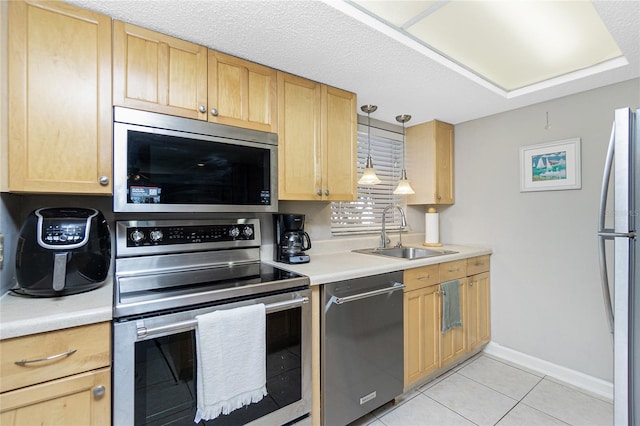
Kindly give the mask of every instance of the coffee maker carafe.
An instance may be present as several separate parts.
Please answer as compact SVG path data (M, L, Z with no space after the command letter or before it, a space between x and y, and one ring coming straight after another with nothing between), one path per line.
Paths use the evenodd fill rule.
M305 254L305 250L311 249L311 242L308 233L304 231L304 222L305 216L298 214L273 214L274 224L274 239L275 243L274 254L274 260L280 262L292 264L305 263L310 261L309 256Z

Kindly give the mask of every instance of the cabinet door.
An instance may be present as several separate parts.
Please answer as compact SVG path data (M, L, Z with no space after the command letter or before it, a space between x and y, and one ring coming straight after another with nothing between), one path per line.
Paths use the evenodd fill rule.
M331 201L354 201L357 196L357 128L356 95L333 87L322 86L323 113L322 158L323 179L322 184L323 199Z
M435 155L436 159L435 176L435 204L454 204L453 155L453 126L439 121L435 121Z
M20 192L109 194L111 189L111 21L108 17L61 2L11 1L9 5L9 71L9 190Z
M122 106L203 120L207 120L207 48L185 41L119 21L114 21L114 47L113 51L114 71L114 105Z
M442 335L441 330L441 326L439 330L441 337L440 351L441 367L450 363L466 353L465 335L467 326L466 323L467 320L465 311L466 301L467 278L459 279L460 285L459 290L461 319L463 326L461 327L451 329ZM440 299L440 304L442 303Z
M472 350L490 341L490 286L489 273L486 272L468 277L467 298L467 325L466 327L468 351Z
M440 299L437 294L439 286L435 285L417 290L404 292L404 384L405 388L439 368L439 351L440 333L439 329L440 319Z
M437 204L454 204L453 157L453 125L435 120L406 128L406 167L408 176L415 191L415 194L407 196L407 204L412 205Z
M321 182L322 172L320 159L321 153L320 113L321 99L321 84L284 73L278 71L278 127L279 131L278 150L278 198L282 200L322 200Z
M98 370L69 377L0 394L0 424L7 426L30 425L109 425L111 421L111 389L110 380L111 372L110 368Z
M277 72L273 69L214 51L210 50L208 56L208 94L209 108L208 121L256 130L277 133Z

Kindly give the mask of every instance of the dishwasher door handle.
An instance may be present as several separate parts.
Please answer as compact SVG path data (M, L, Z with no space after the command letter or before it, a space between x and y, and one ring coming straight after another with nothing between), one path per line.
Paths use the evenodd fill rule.
M396 282L390 287L366 292L344 297L337 297L333 300L335 304L342 304L382 294L394 292L394 291L403 289L406 287L403 283Z

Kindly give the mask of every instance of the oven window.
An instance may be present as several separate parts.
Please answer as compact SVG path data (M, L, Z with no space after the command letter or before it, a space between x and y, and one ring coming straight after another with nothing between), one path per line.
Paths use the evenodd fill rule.
M127 203L140 204L210 204L233 205L259 205L270 204L270 150L265 148L260 148L159 134L148 133L129 130L127 142Z
M195 350L195 332L191 331L136 343L135 354L135 425L193 425L196 407L195 378L196 367ZM259 402L244 407L210 421L201 421L201 425L238 425L252 421L297 401L301 400L301 328L302 308L296 308L268 314L266 325L266 343L267 395Z

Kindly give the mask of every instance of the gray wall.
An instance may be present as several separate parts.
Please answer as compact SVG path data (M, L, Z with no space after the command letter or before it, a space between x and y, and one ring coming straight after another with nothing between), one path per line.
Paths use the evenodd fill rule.
M595 233L602 172L615 108L640 106L640 79L629 81L460 124L455 127L455 160L456 204L441 213L441 234L444 241L488 245L494 249L491 268L492 340L498 344L608 381L612 381L612 341L607 327L600 284ZM582 189L564 191L520 192L519 148L523 146L566 139L581 137L582 159ZM549 115L550 129L545 130L546 111Z

